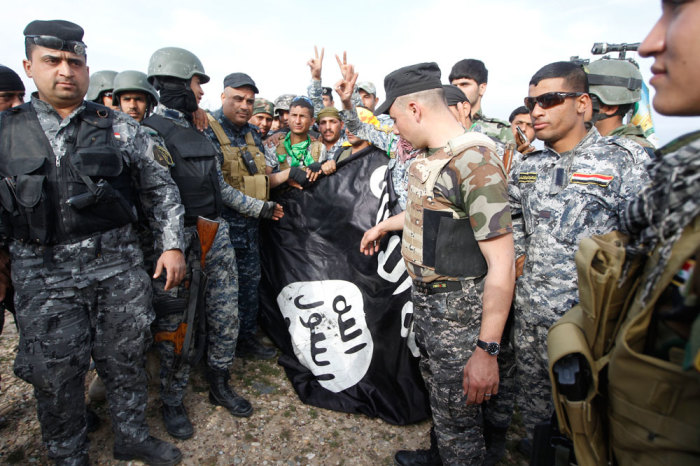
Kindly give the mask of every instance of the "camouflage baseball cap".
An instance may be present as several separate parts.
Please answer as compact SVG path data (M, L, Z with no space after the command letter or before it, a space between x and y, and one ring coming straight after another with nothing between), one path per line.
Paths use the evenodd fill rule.
M372 82L366 81L364 81L357 84L358 91L359 90L363 90L369 94L376 96L376 87Z
M255 100L252 114L255 115L261 113L268 114L272 116L274 115L275 105L270 101L266 99L262 98L256 98Z
M275 112L282 110L289 111L291 102L297 96L293 94L284 94L277 98L274 102Z

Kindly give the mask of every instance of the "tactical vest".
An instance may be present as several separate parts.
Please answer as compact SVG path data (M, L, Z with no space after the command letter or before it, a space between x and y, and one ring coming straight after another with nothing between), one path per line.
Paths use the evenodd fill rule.
M182 202L185 208L185 224L190 225L195 224L198 216L214 219L220 216L222 208L222 200L216 167L216 150L209 139L192 127L183 127L170 120L159 115L152 115L144 120L142 124L154 129L162 136L175 164L170 169L171 175L178 187Z
M700 243L700 218L695 218L674 245L669 261L644 306L641 302L641 286L659 259L658 247L648 258L627 258L625 248L627 237L617 232L583 239L575 256L579 277L580 303L562 317L549 331L548 340L549 365L555 406L561 430L573 441L578 465L617 464L624 465L697 465L700 459L700 374L694 370L684 370L678 365L643 353L643 349L656 303L682 265L694 255ZM581 375L569 378L569 384L559 384L561 363L568 359L574 362Z
M286 150L284 146L284 137L278 144L276 149L276 153L278 156L285 155L285 161L279 163L279 170L282 171L291 167L287 159L287 154ZM322 143L319 141L312 141L310 144L308 149L314 161L317 162L319 161L322 150Z
M0 203L2 207L3 236L45 245L77 241L136 221L136 212L132 197L130 170L115 139L112 126L114 113L102 105L86 102L86 108L76 116L75 129L68 141L68 148L59 163L30 102L4 112L0 132L0 176L5 177L0 183Z
M249 196L265 201L269 200L269 179L266 174L266 164L264 155L255 143L252 132L247 132L245 136L246 147L232 147L231 142L221 125L211 114L207 114L210 126L214 133L221 147L223 158L222 170L225 181L234 188ZM254 166L247 166L250 162Z
M444 167L456 156L473 147L484 146L495 152L496 146L487 136L477 133L469 132L450 140L445 149L441 149L430 157L420 156L409 167L409 184L406 210L402 241L402 254L405 260L415 266L434 270L437 275L432 278L434 280L440 277L465 278L474 278L484 275L487 270L486 263L476 241L467 212L461 212L467 216L461 218L454 205L434 196L435 184Z

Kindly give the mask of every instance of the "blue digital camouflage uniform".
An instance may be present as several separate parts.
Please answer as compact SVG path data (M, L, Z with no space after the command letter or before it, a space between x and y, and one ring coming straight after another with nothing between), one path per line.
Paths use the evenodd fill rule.
M259 218L246 216L233 209L225 207L222 216L228 222L230 240L235 250L238 282L238 303L240 327L239 332L239 338L253 337L257 331L258 301L258 288L261 276L259 245ZM260 151L264 154L264 149L260 135L255 126L248 123L241 127L234 125L220 109L212 114L220 124L234 147L246 147L246 133L252 133L255 143ZM215 146L219 147L219 142L210 127L205 132ZM223 163L223 154L219 153L219 164Z
M513 217L516 257L526 253L523 275L517 280L515 304L515 346L518 371L516 381L520 390L518 401L525 426L531 434L536 424L548 421L553 410L549 377L546 341L548 328L578 301L577 277L574 256L580 239L597 234L603 234L620 228L620 216L625 202L633 198L650 180L643 164L650 159L638 144L619 138L604 138L593 127L584 138L569 152L558 154L549 147L520 156L511 170L509 184L509 195Z
M15 363L15 374L33 385L43 439L51 459L73 461L87 456L85 412L85 378L92 356L100 377L105 383L116 443L139 443L148 437L148 427L145 421L147 386L144 364L145 353L151 341L150 325L154 317L151 302L150 280L143 267L143 259L132 225L122 227L91 235L80 241L44 246L11 240L9 246L12 259L12 279L15 290L16 317L20 335L19 350ZM116 111L112 127L126 164L130 165L133 183L138 188L140 203L149 220L159 250L183 249L182 218L184 212L177 189L168 172L153 160L153 142L132 118ZM60 163L75 129L78 115L86 109L83 104L64 119L49 105L33 96L31 102L53 151L56 165Z
M205 272L208 278L206 293L207 349L207 367L218 370L228 370L233 361L239 328L238 307L238 285L235 253L230 241L228 223L222 218L217 218L219 226L214 243L206 257ZM169 372L175 358L173 343L166 341L157 343L161 356L161 397L164 403L173 406L181 404L189 377L190 366L183 364L171 378L171 383L168 387ZM263 207L263 201L251 198L234 189L224 181L219 162L217 165L218 182L225 206L247 215L258 217ZM183 113L159 104L153 113L169 119L184 127L192 126ZM160 331L175 331L182 315L172 314L163 318L159 316L156 327ZM155 300L166 296L175 297L184 295L181 290L175 289L164 291L162 281L154 286ZM187 226L185 230L185 239L188 245L196 230L196 226Z
M420 173L426 176L425 162L445 152L441 150L427 158L422 153L411 166L409 178L409 198L403 235L402 250L409 273L415 279L412 294L416 340L421 353L420 368L428 390L440 455L444 464L481 464L484 458L483 420L480 405L467 405L462 385L464 367L471 356L480 332L483 301L484 276L459 279L461 289L444 293L428 294L415 286L415 281L458 280L440 275L434 269L412 262L410 250L415 241L410 223L414 220L410 212L422 209L413 205L417 202L412 193L421 192ZM512 232L505 177L498 155L487 148L479 146L468 149L457 155L441 170L432 193L435 209L448 205L463 218L468 215L476 240L482 241ZM430 207L424 203L422 208Z

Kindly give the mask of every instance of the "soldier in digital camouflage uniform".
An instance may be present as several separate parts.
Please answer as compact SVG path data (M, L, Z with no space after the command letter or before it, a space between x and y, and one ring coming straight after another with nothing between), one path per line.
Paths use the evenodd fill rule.
M641 145L652 156L655 146L645 137L642 128L631 123L624 124L623 119L633 108L635 103L641 100L642 76L636 65L627 60L605 58L592 62L585 67L588 77L591 96L593 100L593 122L601 135L627 138Z
M531 436L536 424L548 422L553 410L548 372L546 341L548 328L577 302L577 279L574 253L582 237L604 233L620 228L620 215L624 202L632 198L650 180L643 164L650 159L640 146L623 139L601 137L595 127L587 132L584 123L585 114L590 105L586 75L580 67L570 62L556 62L543 67L531 79L526 105L530 112L537 138L545 142L545 148L524 155L510 172L509 191L514 227L516 256L525 256L524 270L517 282L515 304L515 343L517 366L518 403L526 429ZM523 446L526 450L531 447L526 439Z
M172 444L150 437L145 415L147 392L144 357L151 340L150 325L154 317L151 305L150 280L143 268L143 260L132 225L135 220L134 199L137 193L161 252L155 275L167 270L167 287L178 285L184 274L182 223L183 210L176 186L165 169L153 161L154 144L132 119L98 104L83 101L89 80L81 26L61 20L31 22L24 30L27 58L23 63L27 74L33 78L38 90L30 102L0 116L0 158L3 242L9 245L20 339L14 373L34 386L38 415L49 457L58 464L88 465L84 390L85 377L92 357L105 384L115 437L114 455L117 459L169 465L178 463L183 455Z
M427 148L410 167L407 209L404 213L386 220L366 232L362 240L361 250L366 253L378 252L378 241L389 231L403 228L402 251L409 273L413 278L414 327L421 356L420 367L428 389L439 453L434 450L400 451L395 456L396 464L480 464L484 461L483 422L479 405L498 392L498 343L507 317L514 284L513 247L505 175L492 140L481 134L467 133L445 105L439 69L435 63L424 63L396 70L385 78L387 101L376 111L389 113L395 122L395 131L417 148ZM446 240L455 240L464 243L447 245Z
M258 91L254 81L246 73L231 73L225 77L222 98L222 108L214 112L206 133L214 145L221 147L222 154L220 160L225 181L248 195L265 201L269 200L270 180L267 173L264 151L260 137L254 126L248 123L255 101L255 95ZM224 208L223 217L228 223L231 243L235 250L239 289L238 294L238 303L240 327L236 350L238 355L261 359L271 359L277 354L273 348L264 346L257 338L258 288L261 276L259 245L259 218L246 216L230 208ZM245 159L248 155L255 166L255 172L251 173Z
M474 59L465 59L456 63L451 70L449 77L450 84L457 86L463 91L471 103L472 109L471 117L473 122L480 125L482 129L482 133L495 138L506 144L515 142L508 122L494 118L487 117L483 114L481 106L481 100L486 90L488 81L488 71L482 61Z
M213 245L207 255L204 271L208 278L205 294L206 303L204 311L207 324L207 378L210 384L209 401L225 407L235 416L249 416L252 412L252 405L229 386L229 368L233 361L238 331L238 288L235 253L230 241L228 223L220 217L223 205L250 216L270 218L281 210L276 204L251 198L234 189L225 182L217 159L219 154L212 142L192 126L192 112L196 111L203 93L201 85L209 80L199 59L189 51L172 46L155 51L149 62L148 78L160 93L160 102L150 117L144 120L143 124L156 130L163 139L174 163L170 168L172 176L179 188L185 209L185 240L188 245L195 234L197 217L201 216L220 222ZM176 438L190 438L194 431L183 404L183 400L191 366L184 362L175 367L177 360L172 341L161 341L158 345L161 356L161 398L163 402L163 418L167 431ZM159 332L174 332L181 321L182 312L159 313L156 327ZM155 285L155 308L173 298L186 298L182 289L166 291Z

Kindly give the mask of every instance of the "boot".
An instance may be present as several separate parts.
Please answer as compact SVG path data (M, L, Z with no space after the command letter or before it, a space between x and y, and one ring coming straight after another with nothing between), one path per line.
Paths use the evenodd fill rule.
M236 348L236 355L244 358L260 360L268 360L274 358L277 354L276 349L264 345L254 336L239 338Z
M506 427L498 427L488 422L484 422L484 436L486 451L484 466L494 466L504 457L506 450L506 435L508 428Z
M178 406L171 406L163 403L162 412L164 424L167 431L170 435L178 439L188 439L193 436L194 430L184 406L181 402Z
M234 416L243 417L249 417L252 413L253 409L251 404L246 400L240 396L228 385L229 375L228 370L217 370L209 368L207 371L207 378L210 385L209 400L212 404L223 406L229 410Z
M394 457L394 461L395 465L404 466L440 466L443 464L439 454L436 435L432 427L430 433L431 444L429 449L411 450L401 450L396 453Z
M149 436L146 440L137 444L118 444L115 440L113 455L115 459L125 461L134 460L138 460L150 465L157 466L172 466L178 464L182 458L182 452L176 447L168 442Z

